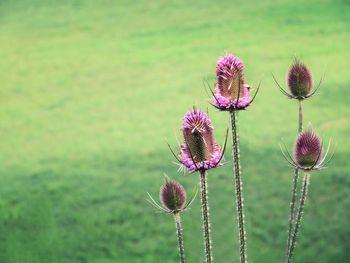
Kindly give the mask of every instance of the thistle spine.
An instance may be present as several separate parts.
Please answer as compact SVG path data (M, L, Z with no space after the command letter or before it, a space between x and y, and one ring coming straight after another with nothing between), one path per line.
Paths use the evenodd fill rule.
M237 127L237 113L234 109L229 113L231 114L232 136L232 142L234 170L235 184L236 202L237 216L239 237L239 241L240 263L248 263L247 259L246 238L244 209L243 190L243 183L241 177L240 155L239 144L238 132Z
M180 260L180 263L185 263L185 256L184 247L182 231L182 227L180 213L174 213L174 217L177 231L178 244Z
M211 245L210 228L209 212L208 197L208 192L206 171L201 169L200 173L200 178L201 200L202 210L203 232L204 237L205 253L205 263L209 263L213 262L212 249Z
M287 262L287 260L291 243L292 236L293 234L293 230L295 215L295 204L297 197L297 191L299 175L299 170L300 169L296 168L293 180L292 197L291 195L290 211L289 220L288 237L286 251L285 258L285 262ZM302 102L303 101L299 100L299 115L298 125L299 123L298 129L298 133L302 132L303 126L303 111Z
M300 199L300 203L299 208L297 214L297 218L293 234L291 241L289 252L286 261L286 263L290 263L292 260L293 255L296 244L296 240L298 235L299 229L301 225L302 217L306 199L308 191L310 176L309 172L305 172L303 180L302 190Z

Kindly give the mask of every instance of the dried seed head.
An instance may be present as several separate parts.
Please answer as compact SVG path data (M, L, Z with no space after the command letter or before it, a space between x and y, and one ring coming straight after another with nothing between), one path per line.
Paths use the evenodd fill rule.
M164 183L160 189L160 199L163 205L166 209L174 212L178 212L186 208L186 194L185 190L183 186L177 182L168 178L166 178Z
M310 130L310 131L301 132L298 136L295 144L294 151L294 157L296 164L302 168L306 169L317 165L318 163L322 158L321 153L322 155L322 150L321 139L315 134Z
M250 94L250 89L249 85L245 84L244 79L244 65L242 61L237 57L231 54L228 54L218 60L216 67L216 86L214 90L214 98L211 103L217 108L221 110L244 109L249 106L251 101Z
M295 60L293 64L290 67L288 71L287 80L289 89L292 95L299 99L302 99L309 95L310 95L312 89L313 83L313 79L311 73L307 67L302 63L297 60Z
M221 149L216 143L214 139L213 132L213 128L210 120L207 114L201 111L194 108L191 112L189 112L184 116L183 121L183 126L182 130L185 143L180 145L181 149L180 157L183 165L190 170L193 171L200 169L208 169L213 168L217 166L220 159L221 153Z

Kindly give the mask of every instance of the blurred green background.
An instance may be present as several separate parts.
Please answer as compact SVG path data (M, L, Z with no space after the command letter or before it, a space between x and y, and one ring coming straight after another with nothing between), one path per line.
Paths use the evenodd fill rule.
M289 100L278 91L271 77L272 71L284 86L285 73L295 54L311 68L317 82L325 72L325 79L318 95L305 102L305 124L310 123L327 140L332 137L336 145L336 154L329 168L312 176L309 197L294 262L343 263L350 261L350 206L349 189L350 119L349 115L350 63L350 4L348 0L190 1L166 1L0 0L0 263L101 263L178 262L174 221L171 216L156 214L145 200L147 190L156 198L165 173L183 183L189 191L198 183L198 176L179 174L165 142L169 142L176 148L175 135L180 138L181 117L194 105L209 110L218 142L222 142L229 118L227 113L219 113L209 105L202 80L214 81L216 59L230 51L245 60L247 83L262 81L261 92L250 109L239 114L239 123L250 262L268 263L282 262L286 239L290 192L293 173L281 156L278 144L282 139L291 149L297 130L297 102ZM226 165L209 172L209 200L211 209L214 257L217 262L238 262L237 234L234 216L232 165L229 146L226 153ZM202 262L202 241L199 198L192 209L183 216L185 243L188 262Z

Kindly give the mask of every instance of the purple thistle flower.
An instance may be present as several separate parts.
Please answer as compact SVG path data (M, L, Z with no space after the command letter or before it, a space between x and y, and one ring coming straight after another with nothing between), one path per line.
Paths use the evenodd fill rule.
M199 170L207 170L218 166L222 157L222 151L219 145L215 141L213 134L213 127L207 114L195 108L186 114L183 119L183 126L182 130L185 143L180 145L181 150L179 155L181 163L187 169L192 172Z
M299 165L301 167L305 169L312 167L318 166L317 165L322 158L322 150L321 139L315 134L311 131L307 131L300 133L299 136L298 135L294 148L294 155L295 163Z
M286 90L279 84L274 75L272 75L275 82L282 93L286 96L291 99L296 99L300 102L305 99L312 97L316 93L320 86L324 78L321 78L316 88L313 89L314 82L313 84L313 78L311 73L305 64L301 63L299 60L295 59L294 63L289 67L287 74L287 83L290 93Z
M159 194L162 205L163 204L164 208L170 211L177 212L184 210L186 206L186 194L185 190L183 186L177 182L168 178L166 178L164 183L160 189L160 193Z
M283 150L281 146L282 153L287 162L295 169L301 169L307 171L324 169L333 157L334 153L327 159L330 148L330 141L327 148L324 154L323 149L323 144L321 138L312 131L308 130L300 133L297 138L294 147L294 156L292 157L284 144L285 150Z
M252 101L250 95L250 86L244 83L244 65L242 61L237 57L231 54L228 54L218 60L216 67L216 78L217 82L213 93L214 97L212 100L212 105L221 110L244 109L250 105Z
M290 67L288 71L287 77L287 81L289 89L292 95L297 98L302 99L309 96L311 92L313 85L313 79L311 73L307 67L306 66L306 65L297 60L295 60L293 64Z
M187 210L194 200L197 194L197 191L194 192L190 199L186 202L187 197L186 196L186 192L183 186L179 183L173 180L166 176L165 179L165 183L161 186L159 194L160 199L162 205L158 204L151 195L147 193L149 198L147 200L150 204L158 210L165 213L175 214L174 215Z

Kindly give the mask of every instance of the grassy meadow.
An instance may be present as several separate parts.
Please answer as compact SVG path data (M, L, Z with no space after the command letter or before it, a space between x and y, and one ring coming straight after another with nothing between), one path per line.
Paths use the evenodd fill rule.
M291 150L297 131L297 102L289 100L278 91L271 76L272 72L285 86L285 73L295 54L311 68L316 82L325 74L325 78L318 95L305 102L305 124L310 123L327 142L332 137L336 153L329 169L313 174L300 237L296 250L295 263L345 263L350 261L350 163L350 112L349 108L350 88L350 4L348 0L208 1L174 1L6 0L0 0L0 263L169 263L178 261L177 243L173 219L169 216L157 214L146 201L146 191L157 197L164 173L179 181L190 191L198 182L198 176L180 173L166 144L167 140L176 150L176 137L180 138L181 117L194 105L209 110L218 142L223 142L229 116L219 112L209 105L202 79L214 82L216 60L227 52L233 52L245 61L247 82L256 85L262 80L261 90L253 106L238 115L250 262L267 263L282 262L286 242L290 195L293 173L282 157L278 143L284 141ZM225 165L209 172L209 202L211 214L214 258L217 263L238 262L238 252L230 146L225 153ZM188 262L203 262L200 206L198 197L191 210L183 215L186 255Z

